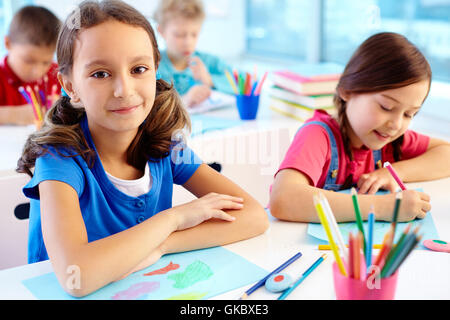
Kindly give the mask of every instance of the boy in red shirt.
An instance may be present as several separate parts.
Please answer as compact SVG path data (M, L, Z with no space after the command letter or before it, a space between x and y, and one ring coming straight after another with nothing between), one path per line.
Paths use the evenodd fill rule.
M11 23L8 35L5 38L5 46L9 54L0 61L0 124L12 124L23 125L32 124L34 120L33 110L19 90L20 87L24 88L31 87L40 99L46 99L55 92L60 92L60 87L57 77L57 65L53 62L53 58L61 22L55 15L45 8L36 6L26 6L17 12Z

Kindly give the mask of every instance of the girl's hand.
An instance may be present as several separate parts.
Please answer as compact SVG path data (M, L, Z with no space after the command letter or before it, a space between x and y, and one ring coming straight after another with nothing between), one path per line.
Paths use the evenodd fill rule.
M213 82L211 76L202 60L198 57L196 56L192 56L189 63L189 68L190 68L193 74L194 79L199 81L203 83L205 85L209 87L213 87Z
M399 222L404 222L413 220L417 218L421 219L425 218L426 214L431 210L430 196L422 192L414 190L406 190L402 192L402 200L400 206L399 214L398 219Z
M243 208L243 199L227 195L212 193L207 194L207 195L183 205L178 206L171 209L171 213L176 215L177 223L177 229L178 231L190 228L212 218L215 218L227 221L233 221L236 219L222 210L227 209L231 209L238 210Z
M380 189L384 189L394 193L398 187L398 185L395 180L386 168L382 168L376 170L372 172L361 175L357 183L357 186L359 190L358 193L363 194L374 194Z
M185 103L188 108L196 105L201 103L207 99L208 99L211 94L211 88L205 85L195 85L188 91L184 97L184 99Z
M402 199L400 205L398 217L397 222L404 222L411 221L417 218L421 219L425 218L426 214L431 210L430 196L422 192L414 190L403 190L402 193ZM384 196L380 196L380 199L385 205L388 200L391 204L395 202L395 194L391 194ZM394 207L389 206L389 209L381 219L382 220L391 222L393 218L393 213L392 208Z

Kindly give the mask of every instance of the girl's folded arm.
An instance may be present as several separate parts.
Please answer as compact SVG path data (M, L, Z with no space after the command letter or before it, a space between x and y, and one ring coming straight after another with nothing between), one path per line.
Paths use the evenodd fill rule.
M204 222L196 227L185 230L172 233L162 246L162 250L164 254L168 253L185 251L214 246L222 245L250 238L263 233L269 226L267 214L262 206L250 195L237 185L221 174L217 172L206 164L202 164L188 181L183 186L198 198L202 197L211 192L244 198L243 208L238 210L223 210L237 219L232 222L220 221L216 219L212 219Z
M421 155L411 159L397 162L392 165L399 175L402 180L406 182L415 182L432 180L450 176L450 163L448 160L450 157L450 143L446 141L435 138L431 138L426 152Z
M321 189L310 185L309 179L302 173L294 169L284 169L277 174L273 185L270 200L271 215L281 220L301 222L320 222L313 202L313 196L321 192L325 195L338 222L355 221L355 214L352 200L350 195ZM392 213L395 195L389 195L359 195L358 198L363 219L367 219L367 215L369 211L371 204L374 204L378 220L385 220L390 213ZM392 197L390 202L385 200Z
M42 229L45 245L55 273L61 285L69 294L79 297L84 296L118 279L129 271L154 250L177 228L177 219L175 215L162 212L134 227L99 240L88 243L88 238L86 229L79 205L79 200L76 192L70 185L57 181L43 181L39 185L41 209Z

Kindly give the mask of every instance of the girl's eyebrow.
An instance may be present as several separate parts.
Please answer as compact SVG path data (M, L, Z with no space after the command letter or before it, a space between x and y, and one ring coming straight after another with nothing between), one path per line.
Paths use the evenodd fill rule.
M84 68L87 69L88 69L94 66L102 65L106 65L109 63L105 60L97 59L99 60L95 60L86 64L85 64ZM138 62L136 61L148 60L152 61L152 57L148 55L143 55L141 56L137 56L132 58L129 63L132 64Z
M391 100L392 100L398 104L400 104L401 106L402 103L396 99L386 94L381 94L382 96ZM420 106L413 106L410 108L415 109L419 109L422 107Z

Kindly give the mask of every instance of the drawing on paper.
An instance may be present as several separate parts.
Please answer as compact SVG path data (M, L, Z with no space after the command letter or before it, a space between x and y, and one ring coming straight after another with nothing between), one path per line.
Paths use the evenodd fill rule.
M197 260L186 267L186 271L174 274L168 276L167 278L175 281L173 287L179 289L183 289L193 285L198 282L206 280L211 277L213 273L210 267L206 264L198 260Z
M144 276L160 275L165 274L171 271L176 270L180 268L180 266L179 264L175 264L171 261L166 267L149 272L144 274Z
M203 292L188 292L190 293L185 293L169 297L165 300L199 300L206 296L207 294L207 292L201 293Z
M111 299L116 300L132 300L145 299L148 294L159 289L161 283L157 282L142 282L131 285L128 289L121 291L117 292Z

